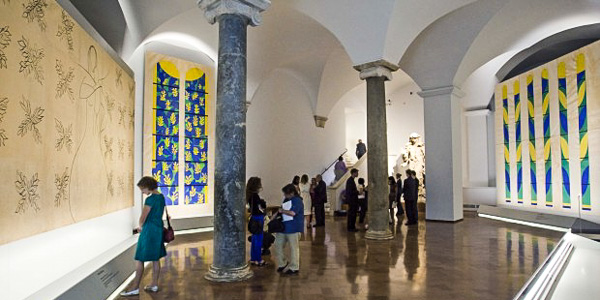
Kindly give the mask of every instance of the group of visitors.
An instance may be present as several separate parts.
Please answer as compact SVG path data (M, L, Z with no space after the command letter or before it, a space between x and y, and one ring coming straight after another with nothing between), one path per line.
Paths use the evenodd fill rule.
M268 254L269 240L274 239L275 249L277 256L277 271L287 275L294 275L299 273L299 240L305 224L308 228L325 226L324 205L327 201L326 186L320 174L309 180L309 176L305 174L293 178L292 182L282 188L283 198L282 206L268 217L266 202L258 196L262 188L262 183L260 177L251 177L246 186L246 199L249 211L251 215L249 222L255 222L257 230L253 231L250 238L251 246L250 264L260 267L268 265L261 257ZM282 228L271 230L269 226L265 230L265 218L274 222L281 222ZM287 245L290 249L290 256L286 256L284 250ZM315 214L315 224L311 227L313 210Z
M250 177L246 186L246 201L250 215L249 223L253 225L252 234L249 239L251 243L250 264L260 267L268 265L262 256L270 254L269 247L274 243L277 256L277 272L289 275L296 275L299 271L299 240L305 225L310 229L314 210L315 223L312 227L325 226L325 204L327 200L326 184L320 174L310 180L308 174L293 177L293 181L282 188L283 198L282 205L269 216L266 201L258 196L262 189L262 180L258 177ZM153 262L152 283L144 288L147 292L157 292L160 272L160 258L167 256L164 244L163 214L165 210L165 198L158 190L158 183L153 177L145 176L137 184L143 194L147 195L139 221L139 227L134 230L140 233L136 250L137 271L131 289L122 292L120 296L132 296L139 295L139 288L144 271L144 262ZM401 174L396 174L396 178L389 176L389 198L390 220L394 220L394 206L398 209L397 215L402 215L406 211L407 225L417 224L417 203L419 182L415 171L406 170L407 178L402 182ZM346 182L345 196L348 206L347 231L356 232L356 219L359 214L359 223L364 223L368 206L368 191L363 178L356 179L359 173L358 169L351 169L351 176ZM360 139L355 153L359 159L366 153L366 147ZM341 156L335 169L347 171ZM284 249L288 245L290 249L290 255L286 257ZM405 210L403 210L400 199L404 194Z
M392 175L388 178L389 192L389 208L390 214L389 223L393 225L394 219L394 212L396 207L397 209L396 216L401 216L406 212L407 221L406 225L415 225L418 221L418 210L417 205L419 181L416 177L416 171L408 169L406 173L407 178L402 183L402 175L398 172L395 179ZM401 197L404 194L405 209L402 208Z

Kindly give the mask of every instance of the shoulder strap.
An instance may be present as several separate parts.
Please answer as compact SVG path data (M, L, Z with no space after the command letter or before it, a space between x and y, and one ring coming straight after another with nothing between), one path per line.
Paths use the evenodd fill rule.
M170 228L171 226L170 222L170 218L168 212L166 201L166 199L163 194L164 205L165 211L167 218L168 227Z

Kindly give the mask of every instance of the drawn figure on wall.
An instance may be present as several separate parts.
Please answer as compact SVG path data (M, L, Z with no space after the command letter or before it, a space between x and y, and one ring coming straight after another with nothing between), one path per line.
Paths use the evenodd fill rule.
M412 133L409 137L409 141L405 144L405 148L401 153L401 159L402 161L401 166L402 168L414 170L417 174L417 178L419 181L419 201L424 203L426 198L425 193L425 156L424 143L418 133Z

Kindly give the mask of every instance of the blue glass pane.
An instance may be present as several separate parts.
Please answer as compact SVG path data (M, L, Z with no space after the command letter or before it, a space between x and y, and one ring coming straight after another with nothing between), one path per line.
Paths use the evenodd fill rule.
M156 120L155 131L155 135L164 135L177 136L179 127L178 118L178 113L176 112L161 110L156 108L155 113Z
M188 137L196 137L198 138L206 135L205 128L206 120L206 116L190 115L186 114L185 121L185 135Z
M185 153L185 162L206 162L208 155L208 139L186 138Z
M154 160L159 161L178 161L178 145L179 139L178 137L158 136L154 136L155 142L155 155Z

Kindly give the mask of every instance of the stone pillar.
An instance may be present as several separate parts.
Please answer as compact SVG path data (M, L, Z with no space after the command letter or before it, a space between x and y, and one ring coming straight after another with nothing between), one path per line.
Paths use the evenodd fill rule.
M439 88L424 90L418 93L424 100L424 115L426 155L426 183L427 189L426 216L427 220L446 221L454 222L463 219L463 194L462 161L461 118L462 108L460 102L463 93L456 87L449 86Z
M211 24L219 22L219 44L216 113L215 181L214 192L214 245L213 262L205 278L211 281L224 282L242 281L253 276L247 263L246 254L245 204L246 154L246 57L247 25L258 26L261 20L260 15L271 3L267 0L198 0L198 6L205 11L205 16Z
M391 80L392 76L391 72L396 71L398 67L386 61L381 60L353 67L360 72L360 78L367 80L367 143L368 155L367 159L368 169L368 181L369 197L368 208L369 228L365 236L368 239L384 240L393 238L393 235L389 228L388 165L387 136L386 108L385 89L385 81Z

